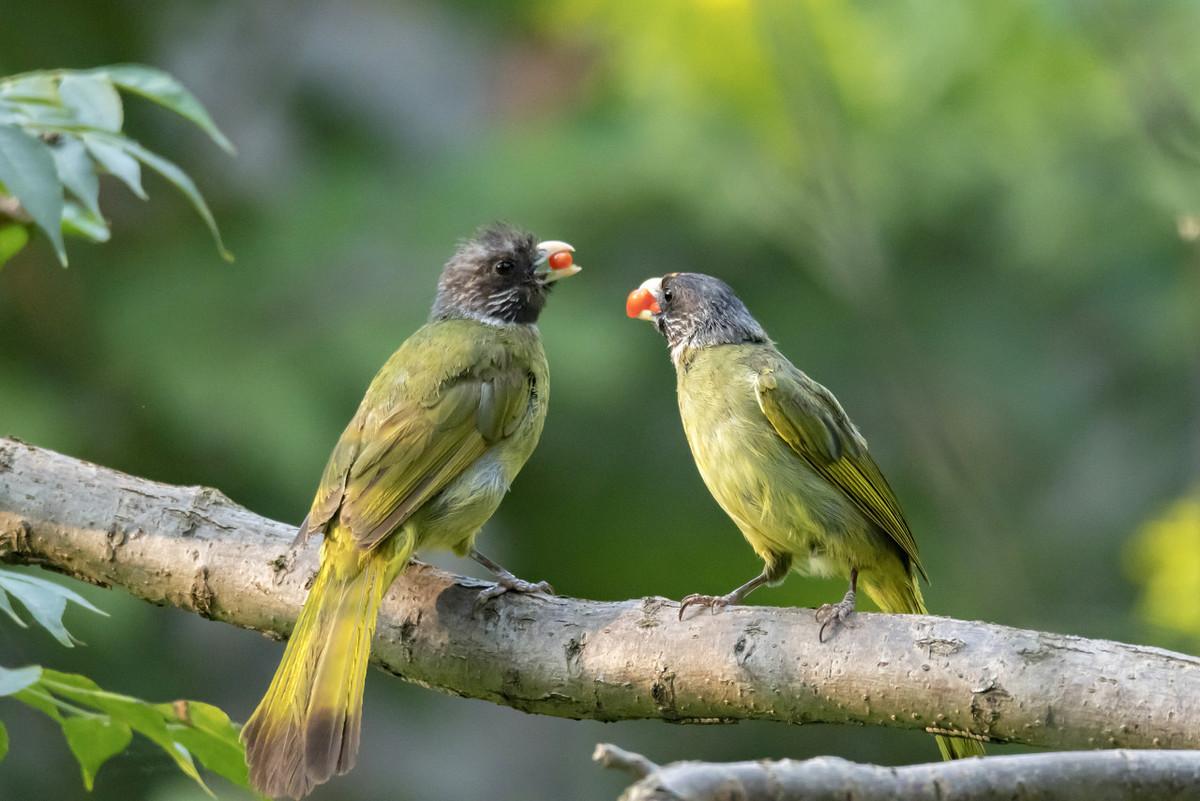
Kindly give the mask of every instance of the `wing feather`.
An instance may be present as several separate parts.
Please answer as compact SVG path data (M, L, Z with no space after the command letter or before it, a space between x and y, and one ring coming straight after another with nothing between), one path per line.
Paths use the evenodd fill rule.
M922 576L929 580L919 559L916 541L904 517L896 496L869 452L865 441L831 392L790 364L761 369L754 384L760 408L782 439L819 474L843 492L866 517L894 540Z
M394 531L494 445L513 433L529 411L530 372L493 349L487 355L473 354L471 366L458 370L443 370L444 379L433 383L432 390L421 393L399 382L389 387L386 377L390 370L411 382L410 372L390 362L373 384L359 410L343 433L327 465L311 509L301 528L300 538L325 529L335 515L347 526L356 545L368 551Z

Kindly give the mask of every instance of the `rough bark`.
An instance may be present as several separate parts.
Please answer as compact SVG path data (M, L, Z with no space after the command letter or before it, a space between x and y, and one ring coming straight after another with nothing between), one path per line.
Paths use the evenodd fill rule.
M829 756L800 761L792 760L727 763L680 762L658 767L642 756L608 745L599 745L593 758L602 765L626 770L639 780L624 791L619 801L895 801L1121 801L1193 801L1200 796L1200 752L1110 750L993 757L895 768L860 764Z
M822 645L810 610L743 607L676 620L677 603L661 598L605 603L561 597L503 595L476 611L473 603L482 583L417 564L397 580L383 606L372 655L376 664L400 677L451 694L484 699L534 713L604 720L643 719L715 723L745 719L766 719L792 723L830 722L917 728L1055 748L1200 748L1200 659L1153 648L927 616L862 614ZM259 517L210 488L168 486L110 470L12 440L0 440L0 558L13 563L35 564L104 586L118 586L151 603L168 604L275 637L286 637L304 598L304 586L316 567L316 546L290 552L294 526Z

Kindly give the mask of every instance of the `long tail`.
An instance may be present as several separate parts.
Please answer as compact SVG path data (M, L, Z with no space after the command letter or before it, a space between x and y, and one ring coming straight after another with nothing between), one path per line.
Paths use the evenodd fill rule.
M349 572L333 558L324 558L268 690L242 731L251 784L260 792L271 797L286 796L299 799L335 774L343 774L353 768L359 743L362 699L371 641L381 600L397 569L395 561L378 552L357 572Z
M910 576L908 581L879 584L864 580L864 588L882 611L894 613L928 614L916 576ZM943 760L960 759L973 756L982 756L986 753L982 743L972 739L934 735Z

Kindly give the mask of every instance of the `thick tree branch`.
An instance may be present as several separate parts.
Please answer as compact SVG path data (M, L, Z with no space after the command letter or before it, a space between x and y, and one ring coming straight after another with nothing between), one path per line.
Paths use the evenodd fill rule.
M476 612L473 604L481 583L417 564L395 583L382 609L373 656L377 664L398 676L448 693L484 699L534 713L605 720L652 718L688 722L722 722L742 719L869 724L968 733L989 739L1053 747L1200 748L1200 659L1153 648L925 616L862 614L825 644L819 644L811 610L746 607L676 621L677 603L659 598L609 603L535 596L502 596ZM212 489L175 487L140 479L11 440L0 440L0 559L37 564L98 584L121 586L136 596L279 637L287 634L304 598L304 585L315 569L316 547L294 554L287 549L295 527L257 516Z
M892 768L854 763L835 757L821 757L800 761L792 760L727 763L679 762L658 768L644 757L606 744L597 746L594 759L602 765L627 770L638 780L622 794L620 801L882 801L1050 801L1190 801L1200 796L1200 752L1107 750L994 757Z

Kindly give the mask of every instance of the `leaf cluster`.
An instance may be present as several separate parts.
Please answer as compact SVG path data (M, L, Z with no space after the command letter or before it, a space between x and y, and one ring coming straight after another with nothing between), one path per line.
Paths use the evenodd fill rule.
M0 79L0 212L12 220L0 226L0 266L25 246L31 225L45 233L64 267L67 263L64 235L78 236L93 242L108 242L111 232L99 204L99 175L110 174L122 182L139 198L147 199L142 180L143 166L159 174L183 193L209 227L221 256L233 260L223 243L213 215L192 178L175 163L141 145L123 132L124 116L121 92L144 97L192 122L228 153L234 153L233 147L197 99L171 75L154 68L129 64L82 70L35 71Z

